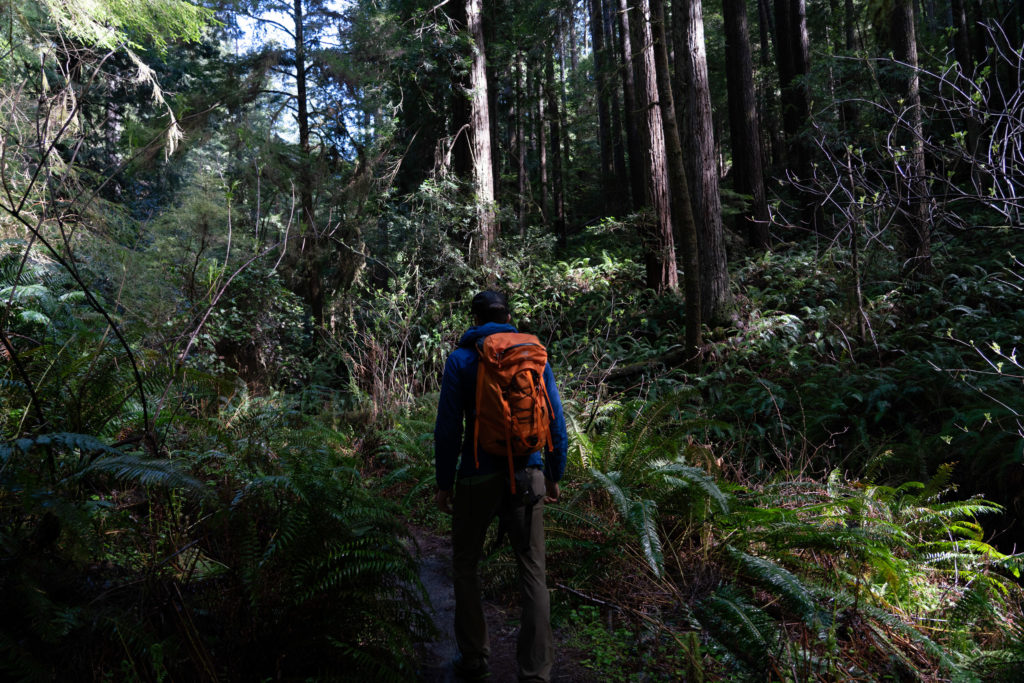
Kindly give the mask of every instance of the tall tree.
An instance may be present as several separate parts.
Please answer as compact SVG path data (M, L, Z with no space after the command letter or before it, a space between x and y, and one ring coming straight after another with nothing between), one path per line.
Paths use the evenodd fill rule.
M554 73L554 50L549 47L545 64L545 90L547 98L546 113L549 123L551 150L551 168L553 199L553 214L555 231L558 236L560 244L564 245L567 239L567 226L565 216L564 193L563 158L562 148L563 144L560 119L561 110L559 106L559 98Z
M648 287L658 292L678 290L678 275L676 261L663 121L659 98L651 25L649 0L639 0L631 7L629 20L636 60L636 88L646 199L651 215L646 234L646 278Z
M900 118L908 123L900 127L898 144L906 149L906 153L897 155L895 180L899 193L905 255L904 272L927 272L931 267L929 214L920 90L913 0L895 0L890 16L890 41L894 59L898 64L895 78L898 98L903 102Z
M617 41L616 36L616 24L613 20L612 0L602 0L605 31L607 57L605 61L609 69L607 84L610 91L611 125L614 171L614 209L618 212L627 210L629 199L629 177L626 162L623 138L623 126L618 83L611 66L617 63L615 58Z
M693 213L686 171L674 103L665 26L664 0L650 0L651 10L652 32L659 100L664 128L674 234L678 238L683 258L684 293L686 314L685 323L686 348L690 357L696 359L701 343L702 312L700 255L698 245L698 232Z
M618 10L620 42L621 76L623 84L624 114L629 162L630 184L633 208L638 209L644 206L647 200L644 165L642 158L644 152L641 142L640 126L643 114L642 107L638 105L635 80L634 57L634 48L632 44L630 11L628 0L618 0Z
M516 51L515 56L514 74L515 82L515 121L514 151L516 159L517 193L517 219L520 236L525 237L527 230L528 206L528 194L527 190L529 179L527 171L527 150L525 130L527 123L527 115L526 108L527 94L524 90L526 86L524 82L524 54L520 51Z
M322 163L326 145L318 144L315 154L312 138L314 117L320 134L325 130L327 117L321 102L315 102L311 92L310 76L318 71L315 63L324 51L322 42L328 33L338 31L340 16L325 0L243 0L236 10L256 21L259 27L284 35L290 43L288 48L278 53L277 71L293 82L294 92L273 91L273 95L285 98L294 114L298 136L299 158L295 174L297 181L299 232L298 247L286 262L291 273L292 287L303 299L318 326L324 321L325 293L325 269L332 256L329 246L330 228L317 212L318 172L315 168Z
M544 74L546 60L546 52L540 51L540 63L536 66L536 75L533 80L536 88L536 95L535 99L537 106L535 120L535 135L538 157L538 169L540 192L540 206L542 222L546 228L549 224L551 215L549 207L549 199L550 191L546 125ZM535 69L528 69L530 74L535 73Z
M602 0L589 0L595 76L597 95L599 133L601 193L607 212L614 194L613 148L611 135L610 90L608 83L607 53L605 47L605 42Z
M497 228L494 205L495 199L493 175L490 119L484 36L481 12L482 0L465 0L467 27L474 46L470 74L470 106L469 133L472 155L472 176L475 192L475 201L477 216L477 224L471 249L471 261L479 265L488 262L497 234Z
M781 94L782 115L786 146L786 164L799 176L806 179L809 163L809 157L800 135L809 117L809 102L804 79L809 71L809 45L806 21L805 0L775 0L776 58Z
M674 0L674 19L682 26L675 34L682 35L683 43L676 45L676 53L682 57L677 66L677 76L684 79L685 84L682 89L686 96L685 123L682 127L689 132L687 139L687 174L694 219L697 227L701 285L700 290L702 320L715 323L723 318L729 301L729 284L725 250L714 136L714 127L708 78L701 0Z
M723 0L723 10L731 151L735 192L751 196L749 207L743 214L748 242L756 248L762 249L768 247L768 227L769 215L764 180L764 173L759 135L760 129L753 80L753 68L745 0Z

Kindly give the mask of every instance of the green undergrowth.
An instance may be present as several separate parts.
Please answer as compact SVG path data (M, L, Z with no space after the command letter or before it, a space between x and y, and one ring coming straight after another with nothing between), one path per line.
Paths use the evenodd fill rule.
M942 466L930 480L890 486L833 472L822 480L788 473L756 478L716 464L707 446L694 443L687 433L693 428L675 399L649 404L635 402L612 409L586 432L575 431L562 504L547 507L549 584L554 590L554 614L571 647L585 654L581 663L609 680L631 680L639 674L658 680L735 678L793 680L901 677L916 672L925 679L987 680L1009 675L1023 660L1019 635L1004 628L1020 617L1022 557L1003 554L987 542L982 522L999 513L1000 506L980 498L959 498L951 481L953 466ZM430 473L429 403L390 432L388 455L408 482ZM505 550L492 550L483 567L496 596L514 592L514 563ZM422 506L431 497L420 481L405 491Z
M158 457L131 447L112 447L91 435L57 432L19 438L0 449L0 498L2 566L0 593L5 613L0 633L0 668L10 680L256 680L275 672L280 679L350 680L354 674L369 680L408 680L415 669L414 643L431 633L416 567L405 542L407 533L397 506L360 473L360 459L351 439L298 412L291 398L252 398L242 393L212 412L178 415Z
M1016 494L1022 471L1020 332L1024 327L1019 305L1024 269L1012 253L1013 235L991 233L988 256L973 252L969 240L949 242L936 257L936 275L906 283L881 253L854 279L846 251L793 245L739 263L733 274L733 327L709 330L702 369L692 373L666 363L682 342L681 301L642 293L628 222L607 221L557 257L517 258L501 272L519 326L539 335L550 350L572 431L564 503L548 509L549 582L554 590L554 616L588 666L609 680L653 679L824 680L850 679L1011 680L1022 660L1020 556L1009 554L1020 534ZM445 522L431 510L433 400L429 393L386 432L381 457L415 515L437 525ZM499 597L514 592L514 561L499 549L485 559L484 570ZM460 333L467 323L460 316L438 322L443 335Z

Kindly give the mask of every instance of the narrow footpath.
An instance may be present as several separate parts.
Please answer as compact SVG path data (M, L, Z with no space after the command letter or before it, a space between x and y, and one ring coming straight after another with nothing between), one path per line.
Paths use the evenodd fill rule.
M410 527L419 561L419 576L430 598L432 617L438 633L436 641L422 644L419 680L425 683L454 683L459 680L452 669L452 662L457 654L453 630L454 614L454 600L451 573L450 540L420 527ZM510 610L485 599L484 607L490 633L491 655L490 660L491 676L489 680L495 683L513 683L517 680L515 652L518 627L516 620L518 608ZM560 683L580 683L594 680L594 673L583 668L578 661L578 654L560 645L560 634L556 631L556 653L552 681Z

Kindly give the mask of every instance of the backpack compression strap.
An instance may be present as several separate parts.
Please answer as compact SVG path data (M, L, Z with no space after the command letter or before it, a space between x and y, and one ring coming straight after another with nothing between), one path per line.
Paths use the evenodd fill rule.
M511 428L506 420L506 451L509 469L509 481L511 489L511 493L515 494L515 479L513 459L511 451ZM481 348L477 347L479 357L477 375L476 399L479 401L484 383L487 362ZM474 463L477 470L479 470L479 458L478 454L479 432L479 424L480 426L479 414L474 416L474 430L473 445ZM479 411L479 405L476 406L477 414Z
M484 376L486 363L481 349L477 347L478 356L477 383L475 396L476 406L475 404L474 425L473 448L474 461L476 469L479 470L478 444L479 440L479 427L480 423L479 416L479 401L484 383Z

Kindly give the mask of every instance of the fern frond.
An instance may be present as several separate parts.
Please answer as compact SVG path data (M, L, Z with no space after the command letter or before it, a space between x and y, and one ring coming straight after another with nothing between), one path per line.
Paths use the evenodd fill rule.
M918 496L921 501L928 502L938 498L945 491L949 490L952 480L954 467L954 463L943 463L938 468L936 472L923 488Z
M728 514L730 506L728 497L721 491L716 482L701 469L679 463L671 463L657 468L654 473L662 478L671 485L695 488L702 492L705 498L714 503L721 513Z
M630 524L638 535L644 556L653 573L659 578L663 575L664 560L661 542L658 531L657 507L653 500L636 500L631 504L629 518Z
M103 456L97 458L80 472L81 476L95 472L111 474L121 480L149 486L156 486L172 489L180 489L196 495L202 495L207 492L201 482L179 470L171 461L142 458L134 455L123 455Z
M937 660L946 673L957 677L964 676L968 673L961 663L954 660L951 656L952 650L943 647L897 616L886 611L866 604L862 609L865 614L869 615L874 623L871 623L872 629L891 649L893 654L897 654L902 658L904 656L897 646L893 644L887 633L881 628L882 625L891 630L902 635L919 646L930 656Z
M609 495L622 516L628 519L630 504L629 498L620 486L618 480L620 475L616 472L606 473L591 468L590 473L591 477L598 481Z
M821 619L812 594L795 575L772 561L745 553L729 545L726 552L737 564L740 572L743 576L770 593L779 597L788 609L799 616L806 625L813 629L819 627Z
M711 637L733 657L744 664L756 673L767 673L775 656L778 644L782 640L774 623L762 610L751 604L732 586L724 586L694 606L694 616Z

